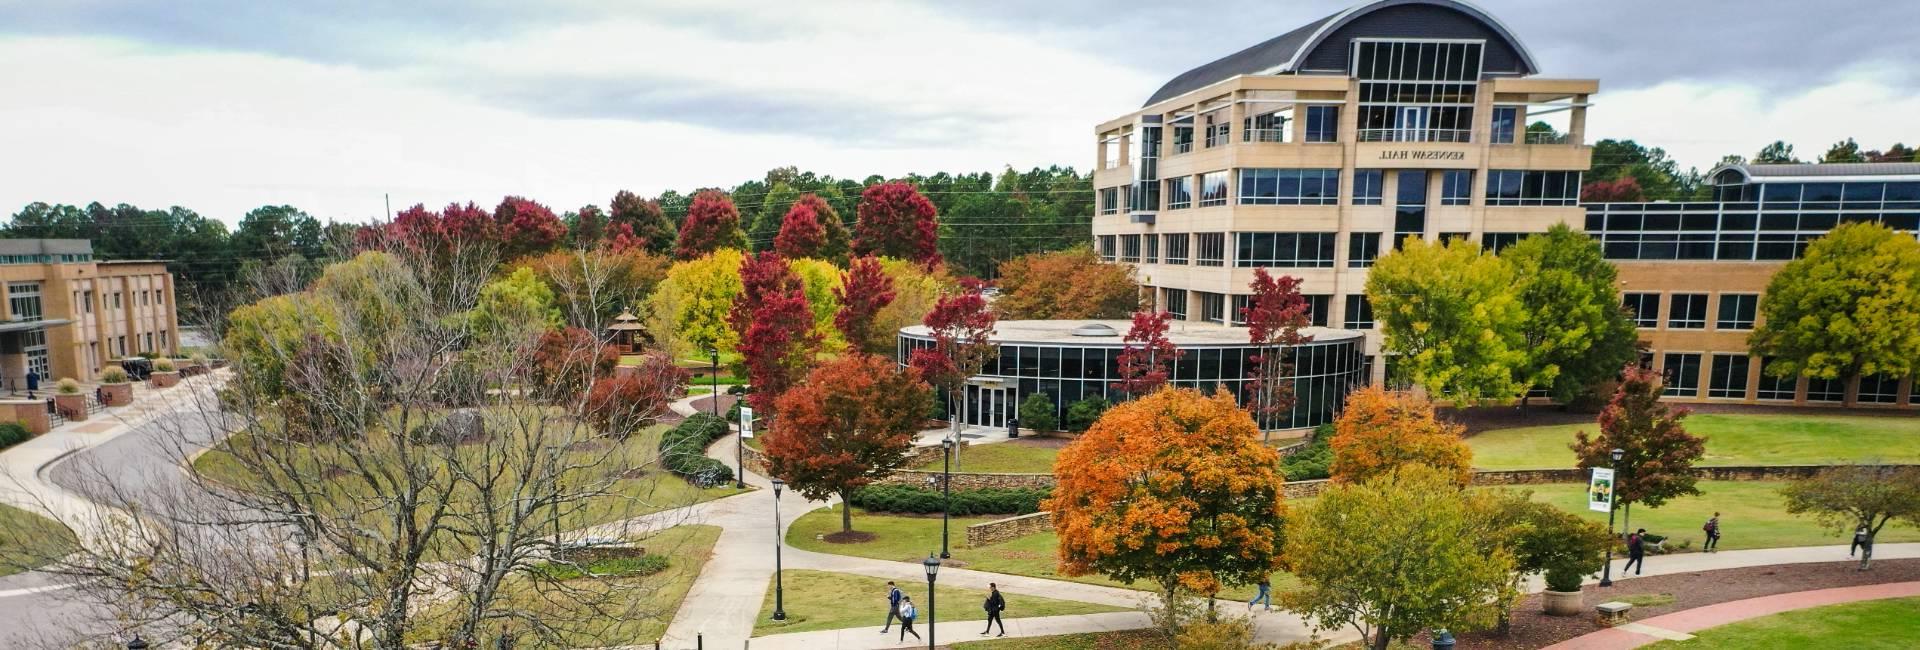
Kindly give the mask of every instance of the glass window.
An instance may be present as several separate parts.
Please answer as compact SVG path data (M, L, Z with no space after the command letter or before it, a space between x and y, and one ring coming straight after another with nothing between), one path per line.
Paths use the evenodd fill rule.
M1311 326L1327 327L1329 322L1331 295L1305 295Z
M1332 205L1337 203L1339 194L1339 169L1240 169L1239 203L1254 205Z
M1895 404L1898 400L1900 378L1888 375L1863 375L1860 380L1856 401L1860 403L1881 404Z
M1427 178L1425 171L1412 170L1399 172L1397 176L1396 189L1396 205L1405 206L1425 206L1426 202Z
M1186 320L1188 315L1187 306L1187 290L1168 288L1162 290L1163 304L1163 310L1171 314L1178 320Z
M1664 396L1698 397L1701 355L1686 353L1667 353L1664 358L1663 376L1665 384Z
M1349 234L1348 266L1352 268L1367 268L1372 266L1380 251L1380 245L1381 233L1371 233L1355 232Z
M1713 357L1708 397L1741 399L1745 398L1751 358L1743 354L1730 355L1718 354Z
M1200 298L1201 320L1217 323L1224 323L1225 312L1227 303L1225 294L1206 292L1194 292L1199 294Z
M1447 170L1442 173L1442 189L1441 206L1462 206L1469 205L1471 201L1472 170Z
M1237 254L1235 260L1235 266L1244 268L1257 267L1330 268L1334 266L1334 247L1337 233L1236 233Z
M1192 197L1192 177L1180 176L1165 180L1166 209L1170 210L1183 209L1191 207Z
M1383 170L1375 169L1361 169L1355 171L1353 175L1353 195L1352 204L1357 205L1378 205L1382 203L1384 175Z
M1159 248L1160 236L1152 234L1142 235L1142 241L1144 249L1143 256L1143 261L1148 264L1157 263L1159 258Z
M1311 105L1306 108L1306 127L1305 142L1338 142L1339 107L1332 105Z
M1845 381L1841 379L1824 379L1808 377L1807 400L1811 402L1838 402L1844 400Z
M1487 206L1565 206L1578 205L1581 173L1576 171L1490 170L1487 176Z
M1655 293L1625 293L1623 297L1623 305L1629 312L1630 317L1638 328L1651 329L1658 327L1658 316L1659 294Z
M1719 298L1720 302L1716 327L1722 330L1750 330L1754 328L1757 305L1759 296L1755 294L1722 294Z
M1798 380L1798 376L1775 377L1771 370L1776 360L1770 357L1763 359L1761 371L1756 392L1756 398L1762 400L1783 400L1790 401L1795 399L1796 385Z
M1117 253L1117 236L1113 235L1099 235L1097 241L1100 256L1103 261L1110 262L1115 261Z
M1189 236L1185 233L1161 235L1165 252L1164 263L1172 265L1184 265L1188 263Z
M1396 209L1395 222L1395 231L1393 235L1393 244L1394 250L1400 250L1408 238L1423 238L1425 226L1424 208L1416 207L1402 207Z
M1198 233L1193 236L1196 240L1197 254L1195 260L1196 266L1206 266L1217 267L1225 265L1225 233Z
M1668 325L1669 329L1705 329L1708 296L1704 294L1671 294Z
M1227 182L1227 172L1223 171L1207 172L1200 176L1200 190L1201 194L1199 204L1202 207L1225 205L1228 197Z
M1485 251L1497 254L1506 248L1518 242L1531 233L1499 232L1488 232L1482 234L1482 246Z
M1119 211L1120 203L1120 188L1116 187L1102 188L1099 193L1100 214L1107 215L1115 214Z
M1364 294L1351 294L1346 297L1345 313L1343 324L1344 329L1357 330L1373 329L1375 323L1370 301Z
M1120 236L1121 251L1119 257L1119 262L1132 263L1139 263L1141 254L1141 236L1134 234Z
M1518 119L1518 107L1503 107L1497 106L1492 109L1491 142L1495 144L1513 144L1515 140L1516 126Z

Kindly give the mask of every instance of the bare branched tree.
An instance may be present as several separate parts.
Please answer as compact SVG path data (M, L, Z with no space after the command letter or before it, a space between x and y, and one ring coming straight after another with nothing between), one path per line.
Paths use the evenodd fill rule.
M148 638L258 648L398 648L425 643L457 648L586 645L633 621L670 619L650 595L664 586L659 579L594 573L606 547L643 544L651 555L672 553L646 541L689 518L686 507L700 494L660 468L650 425L664 415L665 398L624 402L615 417L588 418L588 392L606 376L601 339L569 340L564 351L540 345L543 323L495 323L482 333L467 315L497 264L492 250L455 245L424 255L417 247L394 245L327 268L307 289L289 294L286 276L263 278L255 296L276 296L235 311L219 330L233 370L221 389L200 381L195 399L146 425L171 475L131 477L124 467L77 462L61 469L101 509L81 524L64 512L80 546L42 569L79 582L67 591ZM558 395L528 384L536 366L582 377L588 390ZM607 277L584 254L574 282L605 282ZM606 288L581 286L576 294L593 297ZM597 316L569 315L597 326Z

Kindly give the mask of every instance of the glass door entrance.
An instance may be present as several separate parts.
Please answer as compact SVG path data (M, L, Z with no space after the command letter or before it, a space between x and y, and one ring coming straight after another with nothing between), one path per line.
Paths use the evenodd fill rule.
M997 428L1004 428L1007 422L1008 412L1011 405L1010 390L1003 388L968 386L966 411L963 422L969 425Z

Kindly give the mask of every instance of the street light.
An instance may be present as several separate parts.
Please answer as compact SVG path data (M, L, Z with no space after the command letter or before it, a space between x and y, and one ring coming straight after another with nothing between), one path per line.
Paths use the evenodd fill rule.
M1598 585L1604 587L1610 586L1614 583L1611 579L1611 564L1614 533L1614 527L1615 509L1612 505L1618 494L1621 478L1616 469L1612 490L1609 497L1609 543L1606 548L1606 564L1603 569L1603 576ZM1615 470L1624 455L1624 449L1615 448L1610 451L1611 462L1609 468Z
M951 462L954 445L953 439L942 439L943 455L943 508L942 547L939 558L946 559L951 558L948 547L951 473Z
M927 614L928 644L929 650L933 650L935 646L935 624L936 620L935 609L935 585L936 577L941 564L931 553L923 562L928 582L928 610Z
M775 534L776 566L776 598L775 609L772 616L773 621L784 621L786 617L783 606L783 583L781 527L783 523L779 511L780 496L785 485L784 481L775 477L771 482L775 501L774 513L776 521Z

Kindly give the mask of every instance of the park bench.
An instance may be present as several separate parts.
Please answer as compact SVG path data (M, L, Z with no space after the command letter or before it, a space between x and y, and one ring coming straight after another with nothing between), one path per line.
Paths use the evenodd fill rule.
M1604 623L1611 624L1624 620L1633 605L1629 603L1617 601L1609 601L1595 606Z

